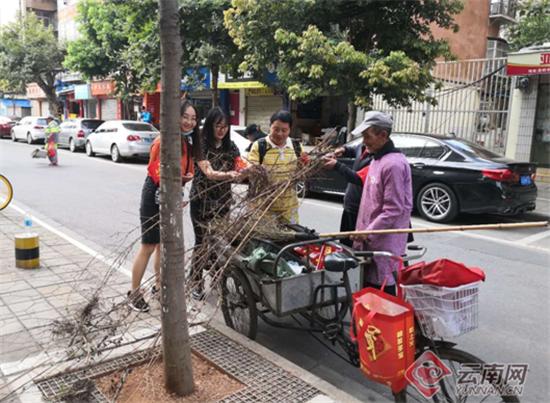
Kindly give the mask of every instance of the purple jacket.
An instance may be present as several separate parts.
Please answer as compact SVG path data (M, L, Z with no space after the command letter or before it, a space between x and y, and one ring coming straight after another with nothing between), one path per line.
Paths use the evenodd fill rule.
M370 166L363 190L356 226L356 230L400 229L409 227L412 207L412 184L410 167L404 155L399 152L390 152L379 158L375 157ZM354 247L359 250L387 251L399 256L405 253L407 238L407 234L390 234L388 235L369 235L367 242L355 242ZM366 270L364 274L367 282L380 285L386 277L388 285L394 285L395 281L391 273L399 268L397 262L384 257L380 258L376 257L375 261L377 269Z

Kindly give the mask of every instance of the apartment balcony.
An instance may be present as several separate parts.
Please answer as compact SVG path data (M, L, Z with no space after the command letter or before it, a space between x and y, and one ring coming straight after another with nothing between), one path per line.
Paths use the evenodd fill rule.
M35 11L37 10L50 12L57 11L57 0L25 0L24 2L25 6L27 9L31 9Z
M508 23L515 23L516 21L515 17L516 11L516 0L491 0L490 4L490 8L489 17L491 21L501 24Z

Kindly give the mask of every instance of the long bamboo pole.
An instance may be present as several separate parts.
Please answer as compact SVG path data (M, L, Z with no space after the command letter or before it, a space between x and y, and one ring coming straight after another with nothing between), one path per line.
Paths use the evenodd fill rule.
M391 234L414 233L429 233L442 232L463 231L478 230L501 229L527 228L540 227L544 227L548 226L548 221L538 221L536 222L508 223L457 226L441 227L417 228L393 229L358 231L351 231L319 234L319 237L324 238L333 238L331 237L343 238L353 236L360 236L380 234Z

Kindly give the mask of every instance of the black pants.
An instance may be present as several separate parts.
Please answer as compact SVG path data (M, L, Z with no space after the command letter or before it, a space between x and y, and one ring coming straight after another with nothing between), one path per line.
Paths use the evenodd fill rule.
M386 285L383 291L391 295L396 296L396 285ZM381 285L372 284L372 283L365 282L364 285L364 287L369 287L379 289L381 289Z
M229 211L228 207L216 208L215 203L205 205L203 200L199 199L195 199L190 201L190 213L195 236L195 245L192 257L191 275L191 279L199 291L202 291L203 286L202 277L202 269L205 268L205 263L200 261L206 259L210 260L210 256L201 256L201 251L203 255L205 250L201 247L203 243L208 223L215 218L220 218L226 215Z
M356 224L358 212L356 211L352 211L344 209L342 214L341 221L340 232L350 231L354 231L356 228ZM353 242L350 238L346 238L339 241L348 247L352 247Z
M142 244L160 244L159 216L159 206L156 202L155 195L158 188L153 181L148 175L143 186L141 196L140 213L140 217L142 237Z

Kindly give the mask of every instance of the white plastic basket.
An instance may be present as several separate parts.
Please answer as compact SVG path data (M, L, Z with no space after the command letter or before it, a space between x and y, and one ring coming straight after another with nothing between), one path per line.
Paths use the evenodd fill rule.
M444 287L424 284L412 285L401 285L406 300L413 305L416 317L425 336L430 338L439 337L445 338L456 337L478 328L478 294L481 281L457 287Z

